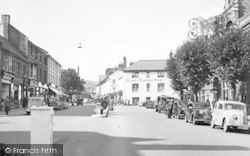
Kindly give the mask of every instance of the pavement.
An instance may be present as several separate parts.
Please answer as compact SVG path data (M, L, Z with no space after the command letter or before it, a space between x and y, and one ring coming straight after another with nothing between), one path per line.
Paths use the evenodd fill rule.
M64 155L68 156L139 156L191 156L201 155L232 156L237 155L246 156L250 156L250 133L243 131L232 132L226 133L219 128L213 129L206 125L199 125L195 126L191 123L187 123L183 120L173 119L167 119L166 115L154 112L154 110L136 106L116 106L114 111L110 111L108 118L92 118L89 116L55 116L53 129L54 133L53 138L53 142L57 144L63 144L64 148ZM22 144L28 144L30 139L30 116L14 116L10 117L0 117L0 141L9 144L17 143Z

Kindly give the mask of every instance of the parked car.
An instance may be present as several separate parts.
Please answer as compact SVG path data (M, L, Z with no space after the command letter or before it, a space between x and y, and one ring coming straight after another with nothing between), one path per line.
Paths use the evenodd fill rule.
M177 101L177 112L175 117L179 119L184 119L185 115L185 111L187 107L188 101L182 100L175 100L176 103Z
M59 102L59 98L57 97L50 97L49 100L49 106L55 108L53 109L59 110L63 108L63 107L62 103Z
M146 108L152 108L152 110L155 106L154 105L154 101L148 100L147 99L145 106L146 104Z
M61 104L63 109L68 109L69 107L69 102L67 102L67 98L65 97L59 97L59 101Z
M238 129L242 129L249 130L250 132L250 115L247 114L247 105L241 102L231 101L219 101L215 103L215 104L212 115L211 126L213 128L216 126L221 126L226 133L229 129L229 128Z
M160 98L159 104L158 105L157 110L160 114L162 112L166 113L167 111L168 102L175 99L174 98L174 97L169 96L165 95L162 95Z
M147 101L144 101L138 104L140 107L144 107L145 106L145 102Z
M79 105L83 105L83 99L77 99L77 107Z
M24 108L28 116L30 113L30 108L34 106L38 107L43 106L45 106L45 102L44 97L29 97L27 106Z
M185 111L185 121L188 122L192 122L195 126L198 122L203 123L210 124L211 120L211 108L209 102L188 102L188 104Z

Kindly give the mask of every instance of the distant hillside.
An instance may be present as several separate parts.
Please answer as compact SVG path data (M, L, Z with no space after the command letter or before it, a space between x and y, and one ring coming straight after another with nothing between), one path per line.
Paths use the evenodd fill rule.
M84 80L85 82L84 86L85 88L92 87L97 87L95 86L99 83L94 81L88 80Z

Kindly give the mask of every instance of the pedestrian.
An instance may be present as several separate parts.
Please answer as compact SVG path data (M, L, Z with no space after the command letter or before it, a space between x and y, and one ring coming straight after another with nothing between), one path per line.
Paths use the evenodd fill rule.
M113 111L114 107L113 109L114 105L114 98L115 97L111 96L110 101L110 110Z
M28 98L26 97L24 97L23 102L23 108L26 108L28 105Z
M173 100L171 100L168 105L168 118L171 119L173 108Z
M4 106L4 100L5 99L1 98L0 105L0 112Z
M11 101L9 97L7 96L5 100L5 110L7 116L10 110L11 112Z
M106 97L102 99L101 102L101 114L103 114L103 110L107 108L108 104L107 99Z

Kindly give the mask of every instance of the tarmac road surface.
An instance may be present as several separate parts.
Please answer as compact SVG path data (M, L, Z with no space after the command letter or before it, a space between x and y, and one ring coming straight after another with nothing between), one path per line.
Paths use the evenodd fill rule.
M213 129L206 125L194 125L191 123L187 123L183 120L173 119L167 119L167 115L157 113L152 109L147 109L143 107L133 106L116 106L113 112L112 110L108 118L92 118L88 116L54 116L54 133L53 142L57 144L63 144L65 156L152 156L205 156L214 156L234 156L236 155L245 156L250 156L250 135L247 131L234 132L234 131L226 133L219 128ZM30 116L0 117L0 142L9 143L21 143L19 144L29 143Z

